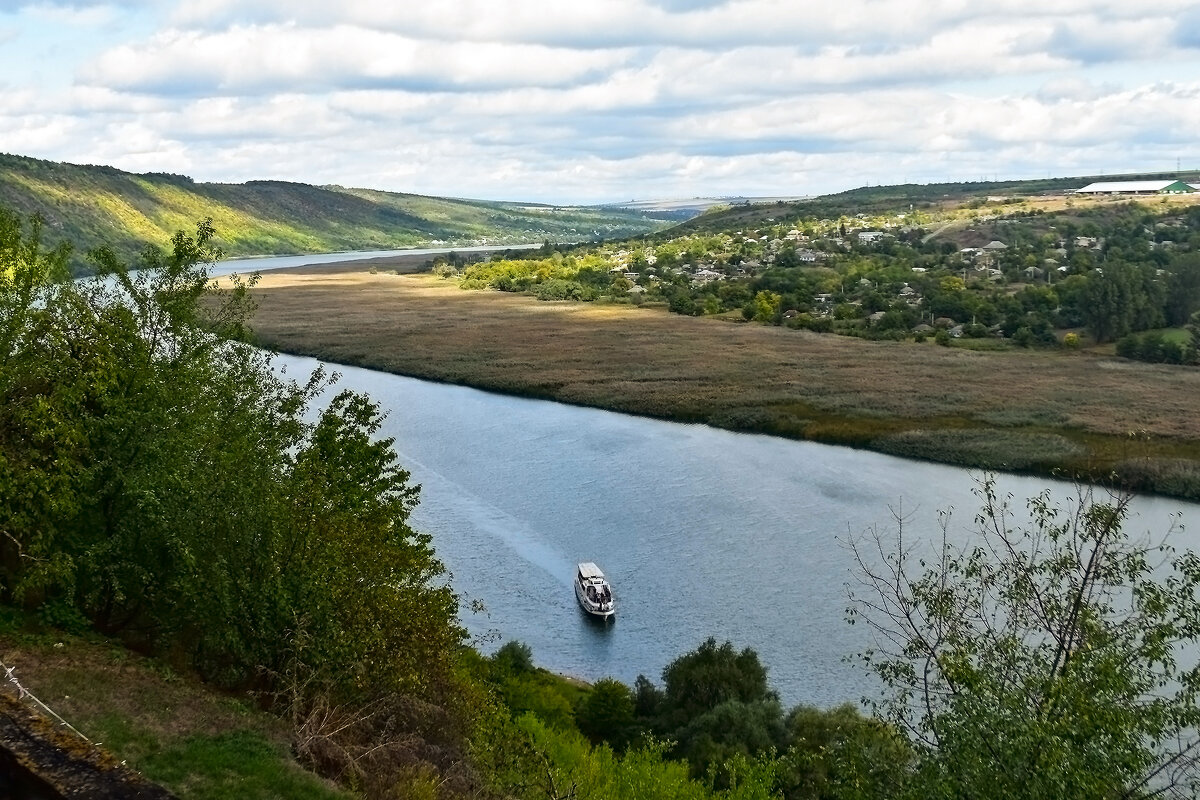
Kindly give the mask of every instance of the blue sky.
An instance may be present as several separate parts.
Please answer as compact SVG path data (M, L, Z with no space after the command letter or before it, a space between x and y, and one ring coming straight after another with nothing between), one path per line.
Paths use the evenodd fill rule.
M791 0L449 0L409 4L361 0L126 0L51 4L0 0L0 151L140 171L182 172L202 181L289 180L454 196L568 202L703 196L811 194L869 184L1106 173L1200 167L1200 2L1110 0L843 0L836 4Z

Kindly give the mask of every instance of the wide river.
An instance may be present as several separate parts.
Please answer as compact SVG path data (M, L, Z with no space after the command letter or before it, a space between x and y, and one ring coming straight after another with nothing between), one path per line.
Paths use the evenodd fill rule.
M342 386L369 393L388 414L382 435L394 437L401 462L423 489L413 525L430 534L463 602L463 622L485 651L513 638L531 646L536 661L549 669L591 680L611 675L630 683L641 673L658 682L664 665L711 637L756 649L785 704L831 705L858 700L876 689L871 677L848 659L872 645L865 627L844 621L854 561L844 542L873 528L894 532L893 510L907 516L906 541L934 542L939 510L953 509L952 532L965 537L977 509L977 473L856 450L668 422L489 393L349 367L337 367ZM1170 529L1175 547L1200 549L1200 506L1157 498L1138 498L1126 531L1158 543ZM582 616L570 585L577 561L596 561L611 579L619 605L616 622L601 626ZM220 263L215 275L403 253L446 253L451 247L426 250L283 257ZM1050 487L1058 498L1073 496L1075 487L1038 478L999 476L999 488L1021 501ZM276 363L297 379L310 373L317 361L281 355ZM472 614L470 601L481 601L486 611Z
M831 446L744 434L508 396L339 366L342 386L369 393L389 413L382 434L394 438L402 463L423 487L414 526L430 534L464 601L483 601L486 613L463 612L464 623L488 650L511 638L527 643L541 666L587 679L613 676L630 683L640 673L658 682L663 666L711 636L757 650L785 704L830 705L859 699L874 688L862 669L844 660L871 645L865 627L844 622L853 559L844 542L874 526L890 528L893 508L909 517L905 541L936 534L938 509L954 508L955 529L967 527L978 508L973 474L964 470ZM613 582L619 607L616 622L602 626L581 615L570 584L577 561L596 561ZM1172 541L1195 548L1200 506L1142 497L1127 530L1160 538L1176 521L1187 525ZM1022 499L1046 488L1047 480L1001 475L1000 488ZM280 355L279 362L293 378L305 376L316 361ZM1074 487L1057 483L1058 496L1072 495Z

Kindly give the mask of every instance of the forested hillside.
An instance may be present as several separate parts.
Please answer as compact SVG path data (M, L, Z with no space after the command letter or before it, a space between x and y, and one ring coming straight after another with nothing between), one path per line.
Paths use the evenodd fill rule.
M447 244L576 241L636 235L663 227L665 223L652 215L636 211L450 199L331 186L323 187L277 181L253 181L242 184L198 183L185 176L159 173L133 174L105 166L82 166L0 154L0 204L27 216L41 214L53 235L74 243L73 269L85 267L84 254L93 247L107 245L123 258L133 258L146 241L166 241L177 230L191 226L197 219L212 218L219 233L219 245L228 256L237 256L384 249Z

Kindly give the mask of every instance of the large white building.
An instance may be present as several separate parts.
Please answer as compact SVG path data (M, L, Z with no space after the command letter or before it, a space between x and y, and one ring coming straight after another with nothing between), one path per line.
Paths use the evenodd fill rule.
M1075 191L1078 194L1167 194L1190 193L1196 190L1190 185L1178 180L1157 180L1155 181L1134 181L1098 182L1090 184Z

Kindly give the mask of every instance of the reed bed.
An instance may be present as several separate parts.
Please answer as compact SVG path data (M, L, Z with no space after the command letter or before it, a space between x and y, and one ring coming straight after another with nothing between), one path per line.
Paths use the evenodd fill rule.
M538 301L509 293L461 290L452 282L426 275L364 270L361 266L269 272L255 292L260 307L253 325L264 344L279 350L406 375L644 415L865 447L949 463L1042 472L1060 468L1099 477L1143 458L1168 459L1172 477L1180 473L1178 463L1200 462L1200 369L1128 362L1097 352L1038 351L981 352L926 343L870 341L724 320L686 317L629 305ZM1180 494L1175 477L1159 486L1148 470L1140 471L1140 487ZM1130 457L1130 434L1136 434L1138 453Z

